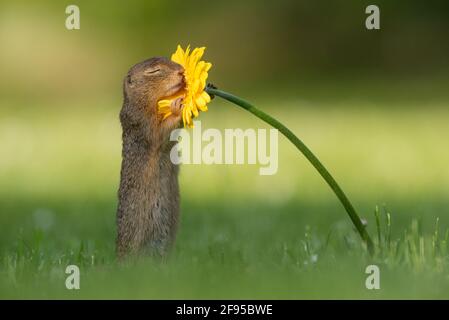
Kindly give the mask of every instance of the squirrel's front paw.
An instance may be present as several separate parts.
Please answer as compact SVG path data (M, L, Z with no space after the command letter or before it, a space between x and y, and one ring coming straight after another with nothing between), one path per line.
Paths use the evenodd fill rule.
M181 98L174 99L171 103L170 107L171 115L165 119L162 123L162 127L164 130L162 131L164 135L169 134L170 134L171 130L181 127L182 121L183 98L184 97L179 97Z
M181 115L183 106L183 97L180 97L172 101L171 106L171 111L173 115L177 116Z

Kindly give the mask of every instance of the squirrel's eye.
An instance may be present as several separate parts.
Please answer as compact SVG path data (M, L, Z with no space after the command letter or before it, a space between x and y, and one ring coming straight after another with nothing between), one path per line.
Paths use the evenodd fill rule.
M161 70L160 68L156 68L154 69L149 69L145 71L145 74L149 75L153 75L157 73Z

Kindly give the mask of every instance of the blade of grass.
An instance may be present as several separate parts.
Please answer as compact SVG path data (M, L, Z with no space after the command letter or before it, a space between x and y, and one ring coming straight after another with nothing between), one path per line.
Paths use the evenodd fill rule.
M378 247L380 252L382 253L382 246L381 237L382 239L381 231L380 220L379 209L377 205L376 205L374 213L376 222L376 226L378 238Z

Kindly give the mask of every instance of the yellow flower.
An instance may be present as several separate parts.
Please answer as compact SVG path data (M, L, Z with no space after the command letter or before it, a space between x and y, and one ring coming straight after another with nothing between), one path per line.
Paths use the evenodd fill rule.
M206 48L205 47L195 48L190 54L190 46L187 47L185 51L178 45L176 52L172 55L171 60L183 66L186 85L184 92L177 96L170 99L166 99L158 101L158 110L161 115L162 113L164 119L171 115L170 106L173 100L181 96L183 97L183 102L182 117L184 125L193 128L193 118L198 116L200 111L207 111L207 103L209 103L211 99L207 92L205 92L206 82L209 70L213 64L200 60Z

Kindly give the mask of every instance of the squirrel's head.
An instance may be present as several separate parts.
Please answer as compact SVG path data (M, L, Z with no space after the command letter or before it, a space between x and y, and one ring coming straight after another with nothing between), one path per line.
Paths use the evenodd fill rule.
M175 94L184 89L185 85L184 74L184 70L182 66L164 57L158 57L149 59L137 64L130 69L124 81L124 90L125 98L131 103L135 105L150 107L155 107L157 101Z
M132 132L143 137L147 140L155 141L159 144L168 141L169 134L172 129L180 126L182 118L181 113L177 113L162 121L162 117L157 111L157 101L177 95L185 88L184 68L180 65L164 57L157 57L149 59L137 64L130 69L125 78L124 83L124 103L120 114L120 118L124 131Z

